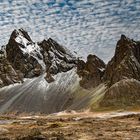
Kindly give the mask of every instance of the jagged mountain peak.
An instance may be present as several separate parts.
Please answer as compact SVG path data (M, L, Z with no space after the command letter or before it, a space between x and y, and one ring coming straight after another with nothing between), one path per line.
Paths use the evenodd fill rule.
M11 34L10 40L12 37L15 42L15 46L21 47L19 48L23 51L21 52L28 54L36 52L34 51L39 51L39 48L37 44L33 42L31 38L26 31L22 29L17 29L19 30L15 30L14 29L13 34L17 35L16 36L14 39Z
M31 55L33 55L40 51L40 49L36 43L34 43L28 34L25 30L21 28L22 29L15 29L12 33L9 40L8 44L6 46L6 50L8 55L8 59L11 55L11 52L13 52L13 54L17 55L17 53L22 56L29 57Z
M66 72L70 70L74 67L76 66L76 61L77 61L75 57L72 55L71 54L67 49L59 44L54 40L50 38L48 40L44 40L41 42L37 44L42 48L42 52L44 59L44 61L46 65L46 77L45 77L48 82L50 82L54 81L53 75L54 75L61 72Z
M127 36L122 35L120 39L117 43L115 53L113 57L109 62L105 71L105 75L103 76L106 78L104 79L109 81L109 85L112 85L122 79L127 78L133 78L139 80L140 80L140 49L140 45L138 41L135 41L126 37Z
M135 50L136 45L137 47L138 42L133 40L134 39L131 39L125 36L126 35L121 35L121 37L117 43L116 48L115 55L118 55L120 52L120 54L129 52L133 50L134 48Z
M137 58L136 59L140 62L140 54L139 56L140 52L140 45L139 41L136 41L127 37L123 35L121 35L121 37L119 41L117 43L114 58L115 56L115 58L117 62L117 58L120 62L125 56L129 57L133 56Z
M64 47L59 44L54 40L51 38L50 37L47 41L51 47L65 54L66 54L66 51Z
M119 39L124 40L129 40L128 36L127 38L126 35L122 34L121 34L121 38Z
M16 37L20 35L27 39L28 40L32 42L32 40L27 31L22 28L18 29L15 29L11 35L12 37L12 34L15 34Z
M115 53L115 55L121 57L120 55L125 55L123 54L130 50L131 47L133 43L131 39L127 38L125 35L121 35L121 37L117 43Z
M87 88L92 88L98 86L102 81L102 77L104 73L105 67L106 66L104 62L99 58L95 55L89 54L87 58L87 60L85 63L83 60L79 60L78 62L77 71L78 75L81 77L80 84L83 87L89 89Z
M44 39L42 42L33 42L30 37L26 31L22 29L17 29L19 30L14 30L11 35L8 44L7 43L6 48L7 58L9 62L10 62L14 69L19 71L22 73L23 77L30 78L41 75L41 74L46 72L46 79L53 79L51 74L56 74L60 72L66 72L75 67L76 62L76 58L72 55L71 54L66 48L61 45L60 45L54 40L50 38L47 40ZM47 80L49 82L54 80Z
M31 78L35 76L39 76L45 69L45 65L43 59L43 57L41 53L41 48L37 45L38 44L33 42L28 34L25 30L21 29L16 29L18 30L14 30L11 35L8 44L7 43L6 48L7 58L10 63L11 63L14 69L19 71L22 73L23 77Z
M102 69L102 71L105 67L105 63L102 61L104 60L102 60L98 57L95 55L89 54L87 58L87 63L92 63L92 65L96 67L100 70Z
M66 55L74 58L75 56L65 47L59 44L58 42L51 38L47 39L48 40L44 39L42 42L38 43L44 50L49 51L55 52L56 51L60 53L62 55L58 57L66 56Z
M13 43L17 42L18 43L24 45L25 45L25 42L33 42L31 38L28 34L26 30L25 32L25 30L21 28L22 29L15 29L11 34L8 44L13 45Z

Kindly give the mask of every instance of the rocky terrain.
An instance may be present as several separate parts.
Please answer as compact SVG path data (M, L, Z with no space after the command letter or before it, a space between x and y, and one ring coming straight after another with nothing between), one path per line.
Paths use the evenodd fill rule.
M133 106L139 106L140 104L140 81L139 83L140 77L140 42L130 39L123 35L122 35L119 41L117 42L115 54L113 58L109 62L107 65L104 76L104 79L109 87L105 94L104 98L101 102L101 105L106 106L122 107Z
M139 81L140 79L140 42L132 40L128 38L124 35L122 35L120 39L117 43L116 47L115 54L109 63L108 63L105 71L104 80L109 82L109 86L110 86L123 79L135 79Z
M104 62L95 55L90 55L92 54L88 55L87 60L85 63L83 60L79 60L77 66L77 74L80 75L78 76L83 78L80 81L80 86L85 87L83 88L88 88L95 87L102 83L102 77L104 73L105 67L106 66Z
M102 110L114 110L122 108L126 110L132 108L139 108L140 104L140 56L140 42L128 38L123 34L117 43L115 53L111 60L106 64L94 54L89 54L86 61L77 58L65 47L61 45L54 40L50 38L46 40L46 39L40 42L34 42L25 30L21 29L13 31L7 44L1 48L0 53L0 101L0 114L9 113L16 114L27 113L34 114L39 113L43 113L47 114L59 112L65 110L78 110L89 109L93 111Z
M131 112L115 112L109 113L111 112L98 113L88 112L80 113L73 112L69 113L65 113L61 112L63 113L54 114L47 116L28 116L24 117L20 116L19 117L9 116L10 117L5 116L1 116L0 119L0 139L3 140L119 140L124 140L128 139L139 140L140 130L140 114L136 112L135 113Z

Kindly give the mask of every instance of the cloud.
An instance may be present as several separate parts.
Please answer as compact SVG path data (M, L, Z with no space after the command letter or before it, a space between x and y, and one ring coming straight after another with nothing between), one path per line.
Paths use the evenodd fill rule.
M121 34L125 34L129 37L137 40L140 39L139 33L140 31L140 0L121 0L115 1L107 0L109 1L99 0L38 0L14 0L10 2L9 0L5 0L0 2L0 9L2 9L0 13L0 40L2 45L8 42L9 37L11 33L14 28L25 28L29 33L35 41L41 40L44 38L52 37L72 51L77 51L78 55L84 58L90 53L96 54L106 62L113 56L114 51L117 40L119 39Z

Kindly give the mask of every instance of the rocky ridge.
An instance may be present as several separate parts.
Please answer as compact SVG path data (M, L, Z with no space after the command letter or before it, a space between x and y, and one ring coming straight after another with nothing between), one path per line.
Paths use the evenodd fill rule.
M126 108L130 106L139 106L140 104L140 58L140 43L139 41L135 41L132 39L127 38L125 35L122 35L120 39L117 43L116 47L115 54L111 60L107 65L104 76L103 77L108 87L108 89L105 94L103 99L100 104L101 106L106 107L123 108L121 107Z
M66 50L66 49L50 38L47 40L43 40L42 42L36 43L32 41L32 40L26 31L22 29L17 29L19 30L14 30L11 35L8 43L5 47L5 49L4 54L5 52L4 60L5 60L1 66L1 72L3 67L4 69L4 64L6 65L10 65L12 69L12 70L9 71L9 75L13 75L13 70L18 78L19 76L18 80L13 79L13 81L11 78L11 82L6 82L8 83L2 82L7 79L2 78L1 83L1 87L7 85L14 83L18 81L23 81L24 78L31 78L39 76L44 73L46 73L45 80L46 78L47 82L51 82L55 80L52 76L60 72L66 72L74 67L75 67L76 62L76 58ZM4 58L1 58L1 62L2 60ZM3 54L2 51L1 49L1 53Z
M123 79L129 79L133 78L139 80L140 80L140 42L132 40L128 38L124 35L122 35L120 39L117 43L116 47L115 54L111 60L107 65L105 72L104 79L106 81L108 81L110 86L119 81Z
M88 89L89 88L95 87L102 83L102 79L106 65L105 64L102 60L95 55L90 54L89 56L88 54L87 60L85 63L83 60L79 60L77 66L77 75L78 73L79 77L83 78L80 81L80 85L83 87Z
M32 112L51 113L58 112L63 110L72 109L77 110L85 108L90 108L94 109L103 108L120 108L124 108L130 106L139 106L140 104L140 42L128 38L122 34L120 39L117 43L115 53L111 60L106 64L99 58L95 55L89 54L86 61L74 57L66 48L50 38L41 42L33 42L27 32L22 29L18 30L14 30L10 37L8 44L1 49L0 54L0 62L1 60L0 69L0 86L5 88L0 88L0 113L16 111L21 113L22 112ZM8 87L4 87L15 83L21 83Z

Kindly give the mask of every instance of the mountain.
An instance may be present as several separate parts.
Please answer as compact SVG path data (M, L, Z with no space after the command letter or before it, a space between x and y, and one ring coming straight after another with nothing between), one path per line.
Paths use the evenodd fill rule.
M135 41L130 39L123 35L122 35L120 39L117 44L114 57L111 60L108 64L106 69L105 72L104 79L108 81L109 81L109 85L111 85L123 79L128 78L133 78L139 80L140 80L140 42Z
M12 31L8 44L2 47L0 51L0 99L0 113L43 113L47 114L59 112L65 110L74 110L89 109L93 110L116 109L133 107L139 107L140 105L140 42L128 38L123 34L117 43L115 53L111 60L106 64L94 54L89 54L86 61L77 58L65 47L61 45L54 40L50 38L48 40L44 40L40 42L33 42L31 38L26 31L22 29Z
M101 107L102 106L108 107L107 106L119 108L131 106L139 106L140 104L140 58L140 43L139 41L135 41L126 37L125 35L122 35L120 39L117 43L116 47L115 54L111 60L107 65L104 76L104 80L107 84L109 88L108 89L106 92L104 97L101 103Z
M51 74L56 74L60 72L65 72L71 69L75 66L76 60L76 58L60 45L52 39L50 37L47 41L45 40L41 41L43 42L37 43L33 42L27 32L22 29L18 29L20 30L14 30L11 35L8 43L6 46L7 59L11 64L15 70L17 70L22 74L24 78L32 78L40 75L43 74L44 70L46 73L46 80L51 81L53 78Z
M18 29L13 31L11 35L8 43L5 47L4 52L5 53L4 62L1 58L2 63L2 67L1 69L5 68L6 63L12 68L8 71L1 71L6 75L3 79L3 75L0 76L2 80L1 84L0 95L0 107L1 105L0 111L1 113L6 112L34 112L51 113L60 111L66 109L66 107L72 104L73 95L72 93L75 86L78 82L78 76L76 72L77 59L71 54L69 50L62 46L57 43L57 42L50 38L41 42L33 42L27 32L22 29ZM1 51L2 57L3 57L2 49ZM9 80L6 84L7 79Z
M71 54L69 50L68 50L64 47L60 45L55 41L53 39L49 38L48 40L44 40L41 42L37 44L40 46L40 47L42 51L41 51L43 56L43 60L45 64L46 78L48 82L50 81L51 83L51 79L53 79L52 75L62 72L66 72L70 70L76 66L77 61L75 57Z
M95 87L102 83L102 76L103 76L106 65L105 64L102 60L95 55L90 54L89 56L88 54L87 60L85 63L83 60L79 60L78 62L77 69L77 75L78 73L79 77L83 78L80 81L80 85L83 87L89 89L87 88Z

